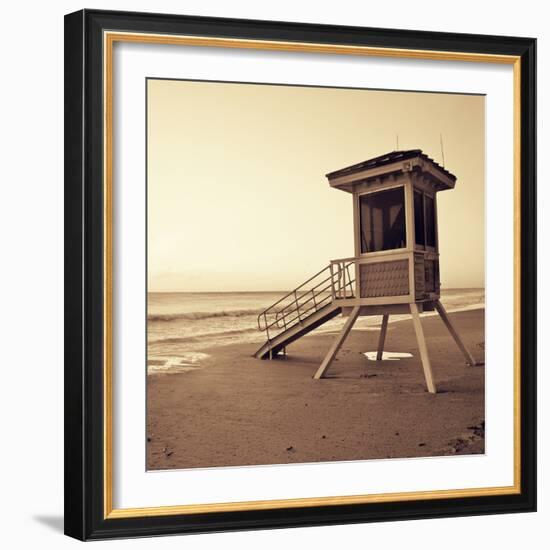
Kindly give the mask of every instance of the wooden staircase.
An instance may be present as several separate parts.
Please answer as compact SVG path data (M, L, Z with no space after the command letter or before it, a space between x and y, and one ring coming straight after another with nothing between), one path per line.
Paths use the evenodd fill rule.
M273 359L290 344L340 314L341 310L339 300L353 297L354 281L350 276L349 269L354 262L332 263L313 276L265 310L258 317L258 326L259 330L266 333L267 341L255 352L254 357L262 359Z

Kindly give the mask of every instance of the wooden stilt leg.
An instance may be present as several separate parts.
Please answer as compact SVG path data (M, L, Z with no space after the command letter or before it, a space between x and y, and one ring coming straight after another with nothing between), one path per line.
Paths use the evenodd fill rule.
M389 316L389 314L384 314L383 316L380 334L376 359L378 361L382 360L383 353L386 335Z
M434 381L430 362L418 310L416 303L411 303L410 308L414 327L418 344L427 387L430 393L436 393L436 387Z
M466 359L466 363L473 366L477 364L475 360L461 339L446 311L438 299L434 304L436 309L445 325L456 343L458 347Z
M315 374L313 379L321 379L330 366L338 351L345 340L357 318L359 316L360 308L359 306L353 308L341 332L337 337L324 359L321 365Z

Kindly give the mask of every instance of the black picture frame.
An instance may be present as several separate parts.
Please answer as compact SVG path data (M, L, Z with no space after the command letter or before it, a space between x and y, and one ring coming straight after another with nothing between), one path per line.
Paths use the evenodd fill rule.
M143 13L84 10L65 16L65 434L65 534L81 540L273 528L536 511L536 259L536 39L525 38L261 21ZM171 515L105 518L104 451L104 381L103 376L104 316L103 101L103 34L104 30L115 31L310 43L518 56L521 68L520 189L520 266L521 294L519 320L521 331L520 361L521 491L517 494L275 509Z

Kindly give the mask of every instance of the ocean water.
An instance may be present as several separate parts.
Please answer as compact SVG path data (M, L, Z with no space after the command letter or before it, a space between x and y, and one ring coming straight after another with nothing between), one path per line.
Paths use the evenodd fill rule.
M265 341L265 333L258 330L258 314L285 295L284 292L196 292L148 293L148 321L147 326L148 348L148 372L180 372L199 368L215 347L238 343L261 343ZM484 307L485 289L452 289L441 291L441 301L448 312ZM377 330L380 325L381 316L360 317L353 330ZM338 331L346 320L339 316L315 330L314 333ZM390 316L390 322L409 317L406 315Z

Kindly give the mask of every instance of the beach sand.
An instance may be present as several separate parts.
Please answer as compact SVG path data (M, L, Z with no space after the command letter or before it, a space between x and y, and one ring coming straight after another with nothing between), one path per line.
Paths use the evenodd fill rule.
M148 375L147 468L151 470L394 458L484 453L484 366L466 366L462 355L438 316L421 318L438 391L435 395L427 393L412 323L406 320L388 324L385 350L396 352L410 352L414 356L396 361L368 361L363 352L376 350L379 330L352 330L324 379L316 381L312 377L335 337L335 333L313 333L290 345L287 356L273 361L261 361L252 357L258 344L230 345L204 351L211 355L197 369L173 374L152 374ZM484 309L451 313L454 324L477 361L484 360Z

